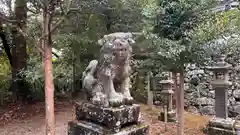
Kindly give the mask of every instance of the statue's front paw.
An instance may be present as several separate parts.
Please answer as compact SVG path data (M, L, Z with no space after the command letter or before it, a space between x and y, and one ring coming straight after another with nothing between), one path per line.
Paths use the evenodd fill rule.
M118 107L122 105L123 101L124 100L116 98L114 99L109 99L109 102L110 106L114 107Z
M127 105L132 105L134 101L133 97L130 95L130 92L125 92L124 94L123 92L124 99L124 103Z
M123 103L123 96L120 94L115 94L115 95L109 98L109 102L110 106L114 107L118 107L122 105Z
M132 105L134 101L133 97L131 96L127 96L129 97L124 97L124 103L127 105Z

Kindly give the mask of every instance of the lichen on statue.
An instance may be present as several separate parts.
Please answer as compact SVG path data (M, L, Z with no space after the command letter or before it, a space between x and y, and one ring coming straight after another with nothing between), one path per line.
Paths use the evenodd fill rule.
M124 33L118 32L120 33L113 33L105 36L97 42L101 45L100 56L98 60L92 60L89 64L86 69L83 73L83 87L87 92L93 104L102 106L106 107L113 106L119 106L125 104L132 104L133 100L129 90L130 86L130 76L131 72L130 61L132 51L132 47L131 45L135 42L131 33Z

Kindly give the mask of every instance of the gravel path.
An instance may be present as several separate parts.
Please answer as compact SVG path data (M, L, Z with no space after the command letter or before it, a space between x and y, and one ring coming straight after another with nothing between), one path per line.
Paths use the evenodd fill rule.
M0 135L44 135L45 127L45 120L44 115L40 114L39 116L36 116L28 120L14 121L2 127L0 127ZM61 112L57 112L56 115L56 135L67 135L67 124L72 118L72 111L71 109L69 110L64 110Z

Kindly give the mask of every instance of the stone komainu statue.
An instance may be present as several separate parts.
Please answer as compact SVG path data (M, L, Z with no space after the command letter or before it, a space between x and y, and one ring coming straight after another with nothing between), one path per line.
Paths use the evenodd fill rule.
M131 44L136 43L133 39L133 35L130 33L111 33L113 34L106 35L101 39L97 42L101 45L100 55L99 60L92 60L89 64L86 69L83 73L83 87L86 91L93 104L97 105L101 105L105 107L110 106L118 106L124 104L132 104L133 99L131 95L129 90L130 86L130 76L131 72L130 61L132 50Z

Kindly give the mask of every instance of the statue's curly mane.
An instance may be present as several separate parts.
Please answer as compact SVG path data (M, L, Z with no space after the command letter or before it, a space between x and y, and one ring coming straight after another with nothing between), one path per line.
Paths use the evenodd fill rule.
M109 69L112 73L113 74L117 74L121 77L122 76L126 76L124 70L125 70L124 67L128 64L129 64L132 51L132 48L127 38L115 38L117 37L113 38L104 44L103 45L101 49L100 58L99 56L98 70L104 70ZM115 73L118 71L119 71L119 73Z

